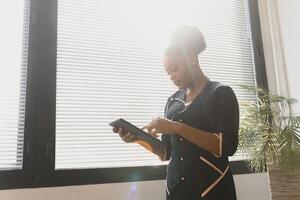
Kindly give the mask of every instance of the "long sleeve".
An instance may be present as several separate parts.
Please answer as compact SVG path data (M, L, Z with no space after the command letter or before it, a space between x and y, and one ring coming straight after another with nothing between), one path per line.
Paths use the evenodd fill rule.
M237 99L231 87L227 86L220 86L215 92L215 120L216 130L218 135L220 139L220 156L232 156L236 152L238 144L239 122L239 108Z
M166 154L165 160L169 160L171 156L171 151L172 147L171 146L170 135L166 134L162 134L161 138L162 140L163 145L165 146ZM171 98L172 97L169 97L166 104L164 112L164 117L167 118L168 105L169 105Z

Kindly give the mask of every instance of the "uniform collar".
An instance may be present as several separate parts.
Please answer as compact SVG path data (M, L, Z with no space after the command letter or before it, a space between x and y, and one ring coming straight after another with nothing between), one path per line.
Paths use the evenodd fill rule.
M210 79L208 77L208 80L206 84L202 90L195 98L184 110L185 111L189 109L195 105L201 98L202 100L202 96L205 95L206 90L208 89L211 83ZM183 88L185 89L181 89L177 97L178 99L179 97L179 99L184 101L186 95L187 89L188 88Z

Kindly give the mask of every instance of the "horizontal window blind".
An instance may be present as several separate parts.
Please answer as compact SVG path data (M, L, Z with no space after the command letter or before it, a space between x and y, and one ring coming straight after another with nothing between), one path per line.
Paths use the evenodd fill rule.
M196 26L202 31L207 41L207 49L198 57L203 69L210 79L223 82L232 86L237 95L240 102L248 100L255 100L255 96L248 95L237 86L242 83L255 86L255 77L247 0L238 1L234 0L221 0L151 1L139 0L119 1L103 0L99 1L93 0L58 0L57 57L56 110L56 138L55 169L97 168L156 165L161 164L158 158L136 144L125 144L117 134L113 133L108 123L120 117L124 118L141 128L154 117L162 115L167 98L177 90L172 84L164 70L162 63L163 53L170 41L171 32L177 25L188 24Z
M8 1L0 1L0 24L2 28L0 32L0 53L1 57L0 74L0 156L0 170L4 170L21 169L23 160L23 147L24 131L25 109L26 78L27 58L27 51L29 20L29 0L22 1L18 0L12 0Z

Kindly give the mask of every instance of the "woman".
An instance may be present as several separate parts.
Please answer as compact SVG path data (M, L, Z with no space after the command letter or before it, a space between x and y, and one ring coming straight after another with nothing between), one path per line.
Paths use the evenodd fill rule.
M181 26L174 31L171 44L165 52L164 61L164 67L171 80L179 89L168 100L165 109L165 118L159 117L152 120L145 128L149 134L155 137L158 134L162 133L161 147L151 147L151 143L146 141L136 141L133 134L129 133L125 133L122 129L114 128L113 131L118 132L122 139L127 142L137 142L159 156L161 160L170 160L167 170L167 183L166 187L167 195L167 200L198 200L202 199L211 200L236 200L236 195L235 188L232 174L228 164L228 156L232 156L236 151L238 143L239 117L239 111L237 99L233 91L230 87L211 80L205 76L198 62L198 55L207 47L203 36L197 28L189 26Z

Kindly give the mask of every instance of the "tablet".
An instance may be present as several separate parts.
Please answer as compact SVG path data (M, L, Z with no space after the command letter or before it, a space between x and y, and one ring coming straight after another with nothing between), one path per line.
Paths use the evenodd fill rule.
M156 138L152 137L151 135L139 128L127 121L121 118L109 123L110 126L114 127L121 128L126 132L130 132L134 135L135 139L134 137L135 142L137 142L153 153L158 155L162 161L165 158L161 156L165 154L164 146L160 143L162 142Z
M146 140L154 142L154 140L156 141L157 139L153 137L149 134L141 129L137 127L131 123L121 118L109 123L110 126L115 127L121 128L126 132L130 132L135 136L137 140Z

